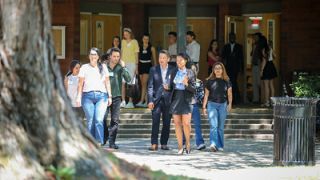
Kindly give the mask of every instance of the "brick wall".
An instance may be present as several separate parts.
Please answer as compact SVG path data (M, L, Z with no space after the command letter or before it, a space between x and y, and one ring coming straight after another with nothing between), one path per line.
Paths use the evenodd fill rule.
M53 0L52 17L52 25L56 25L57 26L59 25L66 26L66 58L64 59L59 59L60 63L62 74L65 74L68 70L69 64L72 59L79 59L80 57L80 10L79 6L80 4L79 0L63 0L65 1L57 0Z
M123 27L127 27L131 28L135 36L135 40L136 38L140 43L140 40L144 32L147 32L147 29L145 29L145 23L147 23L148 22L146 17L145 14L145 5L141 4L134 4L124 3L123 6L122 18L123 22Z
M288 85L292 79L292 73L294 70L298 70L315 71L320 72L320 25L319 21L320 13L320 4L318 0L282 0L281 25L281 36L281 72Z

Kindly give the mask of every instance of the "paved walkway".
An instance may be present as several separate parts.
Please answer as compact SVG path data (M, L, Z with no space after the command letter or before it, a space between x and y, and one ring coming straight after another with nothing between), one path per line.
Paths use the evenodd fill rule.
M272 140L235 139L226 139L224 152L218 152L214 153L210 152L208 148L203 151L198 151L193 149L189 155L185 154L181 156L177 156L177 144L175 140L170 139L169 145L172 150L166 151L160 150L156 152L151 152L147 150L150 144L149 139L118 139L117 141L120 148L116 151L114 151L115 155L128 161L141 165L145 165L149 167L153 170L161 170L168 174L177 175L182 175L202 179L283 179L281 178L288 179L304 178L320 179L320 144L317 144L316 149L316 166L308 167L301 166L297 167L278 167L272 166L273 158L273 144Z

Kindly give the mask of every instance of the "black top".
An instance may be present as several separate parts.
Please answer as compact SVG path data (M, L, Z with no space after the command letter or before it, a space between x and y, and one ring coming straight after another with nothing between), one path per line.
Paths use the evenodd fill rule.
M206 84L206 89L209 90L209 94L208 101L219 103L223 103L227 101L227 90L231 87L231 83L230 81L226 81L220 78L215 78L217 79L208 80Z
M151 47L153 46L149 45L148 46L145 50L143 47L143 46L144 45L140 46L139 57L140 62L144 63L149 62L151 62L152 56Z

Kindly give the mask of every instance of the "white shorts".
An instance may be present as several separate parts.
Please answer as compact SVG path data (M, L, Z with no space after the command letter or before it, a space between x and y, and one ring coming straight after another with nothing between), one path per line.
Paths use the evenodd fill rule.
M131 81L135 75L136 65L135 63L126 63L126 68L127 68L131 78ZM122 79L122 82L125 83L125 81L126 80Z

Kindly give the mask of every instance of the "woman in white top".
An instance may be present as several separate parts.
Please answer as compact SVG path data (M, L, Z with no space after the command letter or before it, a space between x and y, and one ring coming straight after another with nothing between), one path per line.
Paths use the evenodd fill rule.
M78 104L77 106L76 100L78 87L79 79L78 75L80 70L80 61L78 60L72 60L70 64L69 71L66 75L64 81L64 85L67 92L68 97L70 98L73 109L78 115L78 116L82 117L83 115L82 111L81 104Z
M80 69L79 78L79 82L77 100L77 104L79 105L81 100L83 109L85 113L87 121L87 127L92 136L102 145L104 142L104 131L103 122L104 116L108 105L112 104L112 97L110 85L109 74L107 67L99 61L100 53L98 48L91 48L89 56L90 63L83 65Z

